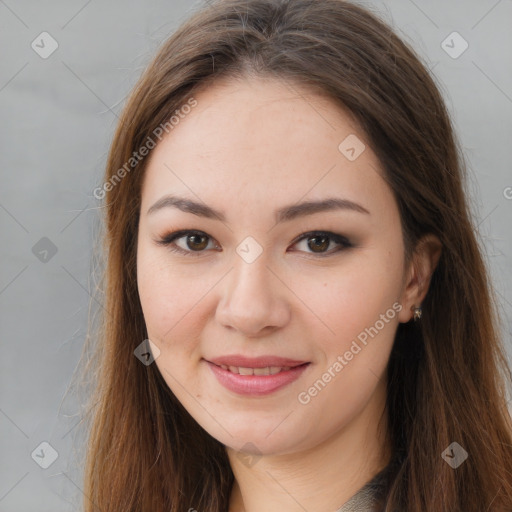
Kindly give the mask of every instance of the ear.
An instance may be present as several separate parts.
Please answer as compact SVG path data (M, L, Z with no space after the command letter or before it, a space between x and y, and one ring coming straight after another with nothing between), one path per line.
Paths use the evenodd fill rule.
M409 321L413 318L413 313L412 308L420 306L428 291L432 275L439 261L442 250L442 245L438 238L432 234L426 234L418 242L413 252L409 266L404 277L404 286L400 302L403 306L398 316L399 322L405 323Z

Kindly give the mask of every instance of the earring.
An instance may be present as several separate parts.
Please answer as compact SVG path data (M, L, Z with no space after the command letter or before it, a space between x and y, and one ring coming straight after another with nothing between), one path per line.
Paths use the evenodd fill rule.
M422 316L422 310L421 306L417 307L414 304L411 308L411 311L413 311L413 319L414 321L418 321Z

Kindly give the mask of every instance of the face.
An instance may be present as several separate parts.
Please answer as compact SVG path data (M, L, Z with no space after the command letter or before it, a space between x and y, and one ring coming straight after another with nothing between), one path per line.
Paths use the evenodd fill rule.
M137 276L140 298L150 341L161 351L155 363L171 390L200 425L223 444L237 450L251 443L262 454L290 453L312 448L344 429L368 407L381 408L385 399L385 370L399 321L403 321L404 251L399 213L393 194L385 182L378 161L361 130L345 111L320 95L274 80L253 79L218 82L194 95L197 104L152 151L143 182L137 253Z

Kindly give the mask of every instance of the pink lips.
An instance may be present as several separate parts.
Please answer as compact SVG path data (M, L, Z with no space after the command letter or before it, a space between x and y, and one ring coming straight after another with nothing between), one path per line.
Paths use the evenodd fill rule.
M298 379L305 369L309 366L308 362L283 358L275 356L263 356L252 358L240 355L231 355L212 359L206 361L211 369L213 373L220 383L229 390L242 395L263 395L271 393L289 384ZM251 369L260 368L273 368L273 372L278 368L290 368L285 370L281 370L277 373L266 375L244 375L230 371L222 366Z
M209 361L219 366L223 365L240 367L259 368L275 366L273 367L288 367L286 366L294 367L306 363L306 361L295 360L273 356L261 356L252 358L240 355L229 355L211 359Z

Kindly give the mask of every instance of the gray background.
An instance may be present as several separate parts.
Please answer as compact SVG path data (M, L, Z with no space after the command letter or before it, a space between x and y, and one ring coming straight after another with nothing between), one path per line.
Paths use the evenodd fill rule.
M0 0L0 46L2 54L0 73L0 173L0 229L2 234L0 276L1 351L0 366L0 511L60 511L81 510L81 456L75 452L84 445L77 433L83 405L70 384L83 347L90 311L97 309L88 292L94 288L92 253L98 229L99 202L91 195L101 178L110 141L125 98L156 49L197 3L183 1L55 0L46 1ZM512 175L511 171L512 113L512 0L430 1L395 0L387 2L374 1L362 3L376 10L417 50L436 76L453 118L469 164L473 205L503 313L503 331L509 352L512 315L512 231ZM30 455L46 440L60 455L48 469L41 468ZM459 58L450 57L440 45L455 30L470 44ZM59 43L56 51L44 60L30 45L45 30ZM454 51L461 47L454 41Z

